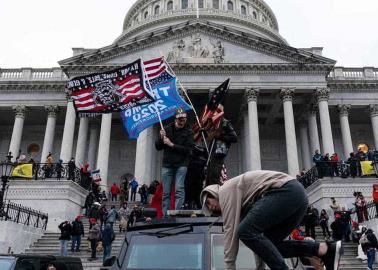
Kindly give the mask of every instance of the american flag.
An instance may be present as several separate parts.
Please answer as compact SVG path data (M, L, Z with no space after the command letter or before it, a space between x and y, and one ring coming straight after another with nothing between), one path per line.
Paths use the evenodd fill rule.
M230 79L228 79L215 89L203 111L202 115L200 119L201 129L198 123L194 124L192 128L194 135L194 140L197 141L201 139L201 135L200 130L206 131L208 134L217 130L223 118L224 114L224 110L218 107L223 101L225 97L228 92L229 88Z
M156 58L148 61L144 61L144 65L146 73L147 78L150 80L151 80L160 76L163 72L167 71L167 66L164 57L159 57L161 58Z
M70 91L76 110L79 115L87 115L105 113L124 110L136 106L152 102L153 98L146 88L144 69L141 59L140 59L123 67L103 73L98 73L74 78L68 82L67 86ZM158 72L155 70L154 74Z

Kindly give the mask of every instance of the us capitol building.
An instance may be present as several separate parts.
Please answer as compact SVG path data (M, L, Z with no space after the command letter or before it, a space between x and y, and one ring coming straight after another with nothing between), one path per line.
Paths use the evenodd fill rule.
M91 169L100 168L104 185L119 181L121 175L134 172L140 183L148 183L155 179L160 179L161 155L153 148L159 127L154 127L144 131L136 141L129 140L121 120L119 113L107 114L97 118L77 118L73 105L66 93L66 82L73 77L112 69L141 58L147 60L164 55L187 90L199 114L206 103L210 93L227 78L231 79L230 91L224 103L227 118L231 120L238 134L238 144L232 145L227 161L228 175L232 177L247 170L268 169L285 171L295 176L300 170L312 168L311 156L317 148L323 153L338 153L342 159L346 159L359 143L366 143L372 148L378 148L378 69L371 67L349 68L335 66L336 61L322 56L322 47L302 48L291 47L280 34L277 19L268 5L263 0L199 0L199 19L195 0L137 0L125 17L121 35L109 46L96 49L74 48L72 57L58 62L61 67L43 68L0 69L0 156L5 157L9 150L16 156L19 151L39 162L44 162L48 153L52 153L55 161L61 159L67 163L72 156L79 163L88 162Z

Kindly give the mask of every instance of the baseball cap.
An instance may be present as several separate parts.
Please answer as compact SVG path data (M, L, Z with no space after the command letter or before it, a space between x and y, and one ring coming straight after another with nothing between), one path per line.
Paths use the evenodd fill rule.
M182 118L187 117L187 115L184 109L180 108L179 107L176 111L175 118Z

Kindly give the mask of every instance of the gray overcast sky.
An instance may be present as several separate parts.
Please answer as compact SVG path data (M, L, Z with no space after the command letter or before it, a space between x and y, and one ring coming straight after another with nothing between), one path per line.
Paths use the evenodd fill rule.
M57 61L70 57L72 54L71 47L99 48L111 44L121 32L124 17L135 0L66 0L62 1L52 0L0 0L0 68L29 67L49 67L58 66ZM378 0L265 0L271 7L278 19L281 35L294 47L324 47L324 56L331 58L338 61L337 65L353 67L372 66L378 67Z

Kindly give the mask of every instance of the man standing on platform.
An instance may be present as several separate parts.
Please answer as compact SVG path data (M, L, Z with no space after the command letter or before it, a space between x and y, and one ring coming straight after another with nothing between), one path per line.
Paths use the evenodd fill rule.
M231 143L237 143L237 135L230 121L222 117L218 128L208 134L209 141L212 141L212 148L209 162L207 167L206 176L206 185L217 184L222 184L224 180L222 177L222 171L224 167L224 161L228 153ZM218 106L218 110L223 113L224 111L223 105L219 104Z
M175 181L175 209L181 209L183 205L185 197L185 178L188 164L193 145L193 135L191 130L187 124L187 113L182 109L177 109L174 123L164 127L160 132L160 138L155 142L155 146L158 151L164 150L162 174L163 196L163 215L166 216L170 205L170 201L171 185L174 178Z

